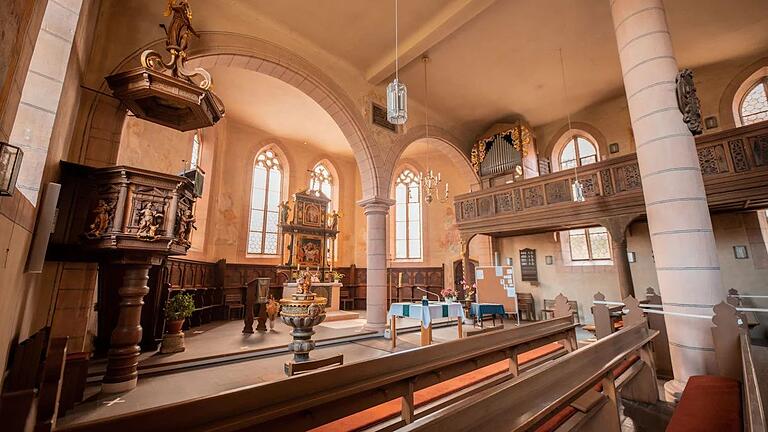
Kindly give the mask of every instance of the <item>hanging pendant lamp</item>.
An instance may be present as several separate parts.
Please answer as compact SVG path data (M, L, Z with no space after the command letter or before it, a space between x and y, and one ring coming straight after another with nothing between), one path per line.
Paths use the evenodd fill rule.
M405 124L408 118L407 107L407 90L405 85L399 81L399 64L398 41L398 0L395 0L395 78L387 87L387 117L389 122L393 124Z
M568 94L567 89L565 65L562 52L562 49L559 49L559 55L561 66L564 99L564 103L566 107L568 126L568 132L572 131L572 127ZM578 157L574 167L574 173L575 179L571 185L572 191L572 197L574 202L585 202L584 188L583 185L579 180L578 173L578 166L579 162ZM574 136L569 139L573 140L575 146L579 146L575 136Z

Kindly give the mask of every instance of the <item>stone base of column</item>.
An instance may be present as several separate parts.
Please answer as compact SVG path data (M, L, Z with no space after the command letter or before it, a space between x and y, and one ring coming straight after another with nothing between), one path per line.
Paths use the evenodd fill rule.
M383 334L385 330L387 327L386 323L372 323L366 322L363 328L364 330L369 331L375 331L375 332Z
M664 385L664 399L666 402L675 403L679 402L686 384L686 383L676 380L669 380Z

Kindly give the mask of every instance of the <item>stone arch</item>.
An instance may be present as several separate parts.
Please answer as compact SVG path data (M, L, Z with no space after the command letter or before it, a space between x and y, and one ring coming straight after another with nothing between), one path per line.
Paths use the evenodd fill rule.
M429 126L429 138L437 141L443 145L437 145L437 149L444 155L449 158L454 165L459 170L461 175L471 180L470 183L479 183L479 179L478 175L472 167L467 155L457 144L460 140L446 130L438 126ZM399 137L395 142L395 146L398 150L392 153L392 158L388 162L388 183L389 191L386 196L392 196L393 192L394 179L396 174L395 169L399 167L398 161L401 157L406 148L417 140L427 138L426 129L425 125L420 125L409 128L407 132Z
M241 68L266 74L282 81L300 90L326 110L345 136L354 153L361 179L364 199L386 196L388 184L382 185L377 174L380 170L375 155L379 153L378 146L359 109L353 101L337 83L319 68L297 54L281 46L260 38L239 34L212 31L203 33L188 54L189 65L210 68L216 66ZM70 159L92 166L107 166L115 164L123 123L127 114L118 101L96 95L86 103L85 124L82 134L73 147ZM137 67L140 53L147 49L155 49L162 52L164 40L158 39L136 50L113 69L111 74ZM100 91L108 92L106 84L102 84Z

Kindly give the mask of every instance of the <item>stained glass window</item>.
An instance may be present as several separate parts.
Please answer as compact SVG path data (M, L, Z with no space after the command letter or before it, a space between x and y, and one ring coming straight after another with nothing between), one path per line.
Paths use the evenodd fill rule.
M606 260L611 260L611 255L609 235L606 228L602 227L572 230L568 231L571 257L571 261Z
M572 168L597 162L597 146L585 137L576 135L565 145L560 155L560 169L562 170Z
M251 205L248 244L247 252L253 254L266 254L273 255L278 254L279 244L279 230L278 221L279 205L281 201L282 183L282 169L281 164L273 150L267 149L258 155L254 164L251 194Z
M195 132L192 143L192 151L190 161L190 169L194 169L198 166L201 149L200 132Z
M409 169L405 169L398 177L395 186L395 259L420 259L422 255L422 239L420 183L419 176Z
M323 163L318 163L314 168L311 175L310 174L309 185L310 189L314 191L320 191L328 198L332 200L333 198L333 179L329 170Z
M747 93L742 102L740 111L741 115L742 124L747 125L763 121L768 120L768 76L760 81Z

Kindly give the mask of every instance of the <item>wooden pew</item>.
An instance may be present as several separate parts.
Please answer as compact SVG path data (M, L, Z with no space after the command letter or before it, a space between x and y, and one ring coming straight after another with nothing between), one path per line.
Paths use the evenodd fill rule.
M585 347L559 358L546 366L477 393L453 405L449 406L404 427L402 431L437 431L460 430L485 431L514 431L535 430L568 407L576 413L556 430L588 430L619 431L618 394L622 387L628 386L641 369L653 370L649 343L659 332L647 328L646 322L639 322ZM646 387L656 390L655 374L653 382L647 379ZM641 362L631 361L639 356ZM613 373L617 369L623 371L618 374Z
M0 397L0 429L9 432L19 432L23 431L46 432L53 430L57 417L66 356L67 337L50 338L50 328L44 328L25 341L19 344L14 353L14 357Z
M722 302L714 307L713 327L712 331L719 372L718 376L706 375L690 377L667 429L668 432L699 430L766 432L766 418L754 363L746 318L735 310L733 305Z
M308 430L392 400L400 399L402 403L402 416L393 427L410 422L417 416L413 402L414 392L493 364L509 360L509 371L502 378L509 379L517 375L517 358L520 353L561 341L568 351L575 348L575 326L571 315L520 327L502 330L389 355L378 358L296 376L283 380L246 387L228 392L91 422L65 426L58 431L106 431L131 430L139 426L144 432L178 430L189 432L209 430L278 430L293 431Z

